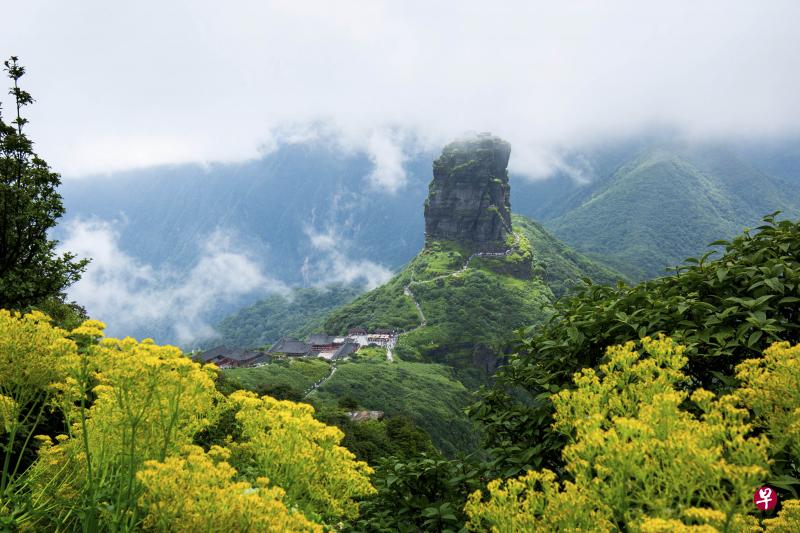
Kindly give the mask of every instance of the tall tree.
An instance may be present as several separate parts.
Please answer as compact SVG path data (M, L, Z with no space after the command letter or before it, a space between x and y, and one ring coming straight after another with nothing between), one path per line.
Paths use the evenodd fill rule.
M0 308L23 309L54 299L63 300L65 289L79 279L88 261L78 260L72 253L56 254L57 241L49 239L47 233L64 213L61 197L56 190L60 182L59 174L52 172L48 164L34 153L32 142L23 131L28 121L22 115L22 109L33 102L31 95L19 87L19 80L26 72L17 57L13 56L3 64L11 82L10 94L15 105L15 118L9 123L4 122L0 107Z

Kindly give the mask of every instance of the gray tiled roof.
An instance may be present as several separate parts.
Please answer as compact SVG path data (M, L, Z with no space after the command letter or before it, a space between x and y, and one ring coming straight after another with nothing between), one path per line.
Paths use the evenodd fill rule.
M270 352L277 353L281 353L293 355L305 355L310 351L311 347L308 343L294 339L288 338L281 338L270 348Z
M345 357L353 353L358 350L359 346L357 343L350 342L346 342L333 353L332 359L337 359Z
M327 345L332 343L335 337L330 335L322 334L313 334L309 336L309 343L313 345Z
M246 361L257 357L261 354L257 352L247 350L239 348L230 348L223 346L217 346L199 355L199 360L205 363L217 358L222 357L232 360L239 361Z

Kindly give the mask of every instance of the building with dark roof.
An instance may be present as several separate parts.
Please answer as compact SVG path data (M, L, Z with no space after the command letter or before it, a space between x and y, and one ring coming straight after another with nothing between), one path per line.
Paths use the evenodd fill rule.
M335 338L335 336L317 333L309 336L308 342L313 345L328 345L332 343Z
M336 350L331 358L333 360L341 359L350 355L355 352L359 349L359 344L354 342L347 341Z
M269 353L291 356L304 356L309 354L312 350L312 344L295 339L285 337L280 339L270 348Z
M265 353L238 348L230 348L223 346L217 346L198 355L195 359L205 364L212 363L221 368L228 368L253 366L266 361L267 357Z
M313 334L309 336L308 342L311 346L311 351L317 353L324 352L328 352L336 349L341 343L336 344L334 336L323 334Z

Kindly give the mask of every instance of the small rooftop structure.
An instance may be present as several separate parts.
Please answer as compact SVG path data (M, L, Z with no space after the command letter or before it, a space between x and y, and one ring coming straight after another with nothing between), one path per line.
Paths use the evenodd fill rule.
M335 337L330 335L316 333L310 335L308 339L308 343L315 346L321 346L330 345L334 343Z
M366 329L357 327L355 328L350 328L348 331L348 336L359 335L365 335L368 333Z
M357 351L360 347L358 343L348 341L339 347L333 354L331 358L333 360L341 359L348 356Z
M221 368L228 368L252 366L259 363L264 362L267 358L266 354L260 352L247 350L240 348L230 348L223 346L217 346L196 356L195 359L203 363L211 363L215 364Z
M312 348L311 344L295 339L285 337L278 340L269 350L270 353L282 354L292 356L303 356L309 354Z

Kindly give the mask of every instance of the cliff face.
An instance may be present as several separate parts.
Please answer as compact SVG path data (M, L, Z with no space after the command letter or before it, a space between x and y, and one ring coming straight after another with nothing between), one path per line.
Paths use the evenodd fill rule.
M475 137L456 141L446 146L441 155L433 164L433 180L429 187L429 195L425 205L425 222L426 242L433 240L453 240L468 246L477 251L498 251L506 248L506 238L511 228L509 190L507 169L510 153L510 144L489 134L482 134Z

